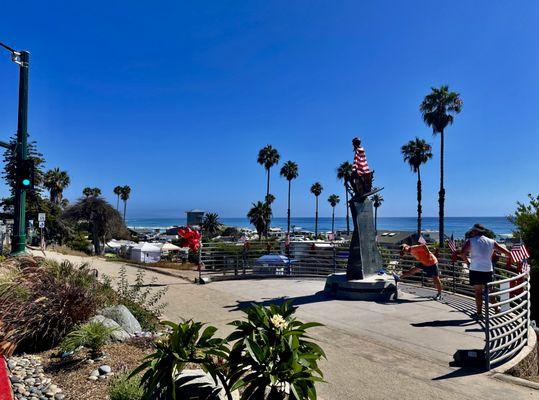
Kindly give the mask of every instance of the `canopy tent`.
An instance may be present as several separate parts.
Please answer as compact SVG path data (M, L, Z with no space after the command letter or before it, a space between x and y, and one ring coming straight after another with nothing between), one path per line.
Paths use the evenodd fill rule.
M161 251L169 251L167 252L174 251L180 251L185 249L183 248L167 242L168 243L164 243L161 248Z
M136 245L131 248L131 260L139 262L147 263L151 263L160 261L161 255L161 249L153 244L143 242Z

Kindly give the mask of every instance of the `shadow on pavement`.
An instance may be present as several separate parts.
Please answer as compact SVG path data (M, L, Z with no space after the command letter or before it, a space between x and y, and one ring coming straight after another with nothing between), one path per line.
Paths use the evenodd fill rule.
M253 304L268 306L272 304L281 304L286 301L291 301L294 306L300 306L300 305L316 303L327 301L336 300L322 291L321 291L314 294L295 297L281 297L271 298L265 299L261 301L237 301L237 304L234 305L224 306L232 311L239 310L247 307Z
M417 327L438 327L461 326L470 326L475 324L475 321L468 319L454 319L450 320L438 320L416 323L411 323L412 326Z
M482 370L484 369L476 368L466 367L463 367L451 372L432 379L434 381L443 380L462 377L480 374L486 371ZM450 364L450 366L454 366L451 363Z

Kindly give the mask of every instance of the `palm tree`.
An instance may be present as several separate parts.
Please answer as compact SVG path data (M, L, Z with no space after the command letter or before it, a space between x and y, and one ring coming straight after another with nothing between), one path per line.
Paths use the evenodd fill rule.
M202 229L204 233L210 237L212 237L219 233L221 229L222 225L219 221L219 217L217 213L207 213L204 218L204 219L202 223Z
M382 204L384 200L381 194L376 194L372 196L371 195L371 200L373 203L373 204L375 211L375 231L377 234L377 211L378 209Z
M257 203L253 203L252 206L247 215L251 224L254 225L257 232L259 236L259 240L261 240L263 234L267 231L267 227L271 219L272 213L271 207L265 202L258 201Z
M422 209L421 200L422 202L422 184L421 179L420 166L432 158L432 147L424 140L416 137L415 139L410 141L401 147L401 152L403 156L404 162L408 163L413 172L417 173L417 225L418 239L421 235L422 227L421 221Z
M427 94L420 106L420 110L425 124L432 128L434 135L440 134L441 145L440 150L440 179L439 202L439 233L440 239L439 244L441 248L444 247L444 213L445 199L444 176L444 131L447 126L453 123L455 115L462 111L463 102L459 94L455 92L450 92L447 85L443 85L438 89L431 86L431 93Z
M119 208L119 202L122 189L122 186L116 186L113 190L114 193L117 197L117 203L116 210L120 209Z
M346 211L346 220L347 234L350 234L349 211L349 206L348 191L346 183L350 178L352 171L352 166L351 162L346 161L341 163L337 170L337 177L339 180L343 180L344 185L345 189Z
M267 177L267 185L266 196L270 195L270 169L275 165L277 165L280 159L280 156L277 150L272 147L271 145L267 145L259 151L257 161L259 164L263 165L266 171Z
M336 206L340 201L339 195L333 194L328 197L328 201L330 204L332 208L332 233L336 232L335 231L334 227L335 223L335 208Z
M128 185L122 187L121 193L120 195L121 199L124 203L123 218L125 224L126 216L126 207L127 201L129 198L130 197L131 189Z
M290 235L291 211L291 181L297 178L299 174L298 170L298 166L295 162L291 161L287 161L283 166L280 171L280 175L285 178L288 182L288 196L287 219L287 235Z
M323 189L322 185L318 182L317 182L312 185L310 189L311 193L315 195L315 239L316 239L318 232L318 198L321 193L322 193Z
M44 176L44 181L43 183L46 189L48 189L50 193L50 202L57 204L61 204L63 197L63 190L70 185L70 178L66 171L62 171L58 168L54 168L46 172Z
M83 190L83 195L86 197L97 197L101 196L101 189L97 188L96 188L85 187Z
M271 205L275 200L276 199L274 195L270 193L271 194L266 195L265 198L265 202L269 205Z

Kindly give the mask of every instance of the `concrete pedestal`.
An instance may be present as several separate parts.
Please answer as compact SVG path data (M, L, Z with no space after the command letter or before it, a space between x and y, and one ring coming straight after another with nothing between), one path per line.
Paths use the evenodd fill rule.
M371 275L364 279L348 280L346 273L338 273L327 276L324 291L334 297L339 299L354 300L388 301L396 295L398 295L396 286L393 277L386 274L378 275Z

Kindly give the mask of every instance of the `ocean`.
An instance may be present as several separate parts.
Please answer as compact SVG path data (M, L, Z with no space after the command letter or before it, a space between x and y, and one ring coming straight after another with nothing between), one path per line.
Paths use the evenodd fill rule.
M506 235L512 233L514 226L508 221L506 217L446 217L445 222L445 228L447 236L452 234L457 238L462 238L472 225L476 223L480 223L492 230L498 235ZM127 220L127 225L132 228L144 228L163 229L168 227L185 225L187 219L183 218L133 218ZM417 219L414 217L378 217L378 229L387 230L415 231L417 227ZM291 218L291 225L302 230L314 231L314 218L306 217L302 218ZM254 229L246 218L220 218L221 223L227 226L242 227L246 227ZM424 217L422 224L423 230L438 230L438 217ZM331 230L331 217L320 217L318 224L319 231L326 232ZM287 224L287 219L283 217L272 218L271 227L279 227L286 230ZM346 229L346 218L342 217L335 217L335 224L336 230L342 230ZM352 230L352 222L350 221L351 228Z

